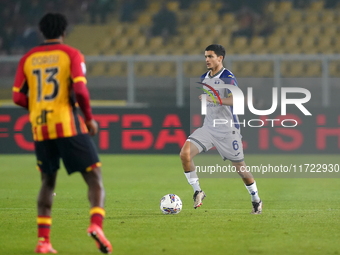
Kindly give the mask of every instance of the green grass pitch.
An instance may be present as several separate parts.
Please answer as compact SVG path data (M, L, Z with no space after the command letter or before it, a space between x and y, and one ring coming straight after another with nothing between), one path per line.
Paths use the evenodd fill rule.
M340 179L291 179L287 178L275 179L257 178L257 184L264 206L262 215L250 215L251 207L250 196L239 178L200 178L201 187L207 195L202 207L196 210L192 208L192 189L185 179L179 157L174 155L101 155L106 196L106 218L104 222L104 230L113 247L113 254L191 254L195 255L206 254L340 254L338 242L340 238ZM39 172L35 169L35 155L0 155L0 254L32 255L37 241L36 218L36 198L40 185ZM93 241L85 233L89 223L89 207L85 183L79 174L67 175L63 167L59 172L53 207L51 237L52 244L59 254L99 254ZM307 156L295 155L280 156L264 155L246 155L246 163L259 164L267 159L278 164L291 161L325 163L339 163L339 156L311 155ZM159 198L168 193L175 193L183 200L183 211L177 215L163 215L159 208Z

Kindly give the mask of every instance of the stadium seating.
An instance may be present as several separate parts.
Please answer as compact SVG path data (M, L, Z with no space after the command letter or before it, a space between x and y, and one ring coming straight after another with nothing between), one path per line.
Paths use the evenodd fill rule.
M187 54L192 55L201 54L206 46L212 43L219 43L225 46L227 54L329 54L340 53L340 35L337 10L324 8L324 1L313 1L304 9L294 8L292 1L268 2L264 7L265 16L272 17L275 25L272 33L264 36L256 34L249 38L244 36L233 36L233 32L238 30L238 19L235 13L218 14L219 9L223 4L219 1L194 1L188 10L181 10L179 1L174 0L166 2L168 8L176 13L178 20L178 35L166 38L150 36L150 29L152 25L152 16L160 10L163 1L157 1L149 0L147 8L139 13L133 23L121 23L116 19L105 25L97 26L76 25L66 41L77 46L87 55L103 54L108 55L130 55L134 54L143 55L164 55L169 54L178 55ZM283 63L281 67L282 75L286 77L321 77L321 63L312 63L306 62L296 62ZM253 75L261 77L273 77L273 63L265 62L258 65L254 63L237 63L233 64L234 73L246 77ZM160 62L154 65L148 63L138 64L136 74L141 76L156 75L174 77L175 63ZM99 64L91 69L91 74L96 75L111 72L114 68L114 73L124 74L127 70L120 65L116 68L109 66L105 68ZM193 63L189 63L184 66L185 75L189 77L199 72L203 67ZM338 76L339 64L333 61L330 65L330 75ZM90 34L93 40L79 39Z
M118 62L114 63L112 63L108 66L107 73L108 76L126 76L127 74L127 64L123 62L122 63Z
M293 25L297 24L301 24L303 15L301 11L292 11L289 13L289 17L288 22Z
M167 3L167 8L171 11L177 12L179 9L179 2L175 1L171 1Z
M322 17L320 21L321 21L322 24L332 24L334 22L335 18L335 13L336 12L332 11L325 10L321 12Z
M330 75L336 77L340 77L340 62L336 61L331 61L329 65L329 71Z
M321 11L323 9L324 5L324 1L315 1L317 2L312 2L309 9L313 11Z
M162 62L164 63L160 63L159 66L158 75L162 77L175 77L176 75L176 70L175 63L171 62Z
M233 25L235 22L235 18L234 14L230 13L226 13L223 17L222 20L222 24L225 25Z
M314 24L312 25L308 25L307 30L307 35L312 36L317 36L321 34L322 28L320 24Z
M145 63L137 63L137 70L136 74L142 76L151 76L155 75L157 66L157 63L154 63L149 62Z
M147 13L143 13L145 14L141 14L138 19L138 21L137 21L139 25L146 26L150 26L152 23L152 16L149 14Z
M312 62L307 64L305 76L310 77L320 77L321 75L321 63L319 62Z
M259 52L260 50L264 48L265 39L266 38L258 36L260 37L253 37L251 40L250 44L250 48L253 53Z
M273 77L273 63L269 61L262 61L264 62L260 62L256 63L256 71L254 75L256 77Z
M88 67L89 70L88 71L89 74L94 76L98 76L105 75L106 71L106 64L104 63L95 63L97 64L93 64Z
M273 34L275 35L272 35L268 38L266 47L269 51L271 53L277 52L278 49L281 48L282 42L282 36L278 34Z

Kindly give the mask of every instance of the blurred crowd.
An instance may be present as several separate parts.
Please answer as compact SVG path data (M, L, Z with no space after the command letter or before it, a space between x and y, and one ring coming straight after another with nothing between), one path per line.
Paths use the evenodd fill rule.
M128 22L133 21L134 13L141 10L146 7L146 0L127 0L123 1L119 0L0 0L0 55L15 54L21 54L39 43L42 39L37 26L40 19L46 12L59 12L64 14L67 18L70 25L79 23L88 22L92 24L100 23L104 25L107 21L108 14L113 13L119 13L121 21Z
M44 13L49 12L60 12L65 14L70 24L74 24L86 22L90 24L106 24L108 15L116 15L121 22L132 22L136 20L136 14L146 9L149 2L148 0L0 0L0 55L15 54L21 54L39 43L42 39L37 27L38 22ZM233 32L233 36L246 36L250 38L255 35L264 36L270 35L274 29L274 23L271 17L264 13L264 7L268 0L214 0L211 2L221 2L222 6L219 11L219 15L222 16L226 13L232 13L236 15L237 29ZM153 23L150 29L151 36L171 36L177 34L178 24L176 13L167 9L166 1L163 1L160 11L153 16L152 21ZM294 8L305 8L312 0L290 0L294 3ZM192 0L177 0L182 10L189 8L196 1ZM325 8L333 8L338 4L338 0L325 0Z
M1 0L0 5L0 54L19 54L38 44L42 39L38 31L37 24L44 13L49 12L59 12L63 13L67 16L70 23L75 23L81 21L81 16L87 2L71 0L66 1L60 0Z

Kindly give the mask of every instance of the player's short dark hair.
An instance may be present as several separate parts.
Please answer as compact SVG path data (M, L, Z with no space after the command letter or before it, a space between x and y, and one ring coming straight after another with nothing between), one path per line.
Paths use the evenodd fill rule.
M214 44L207 46L205 50L206 51L214 51L217 56L222 56L224 61L225 55L225 48L221 45L217 44Z
M66 29L68 24L65 16L61 14L57 13L47 13L47 14L43 16L39 23L39 28L42 33L46 39L55 39L63 35Z

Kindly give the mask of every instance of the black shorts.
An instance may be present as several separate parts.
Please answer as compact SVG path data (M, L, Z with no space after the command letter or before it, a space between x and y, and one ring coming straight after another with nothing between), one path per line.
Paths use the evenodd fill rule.
M88 134L81 134L76 136L35 142L35 150L37 161L38 166L41 171L47 174L52 174L56 172L60 167L60 158L62 158L65 167L69 175L70 174L77 171L82 172L91 171L95 167L101 165L99 159L97 151L94 142Z

